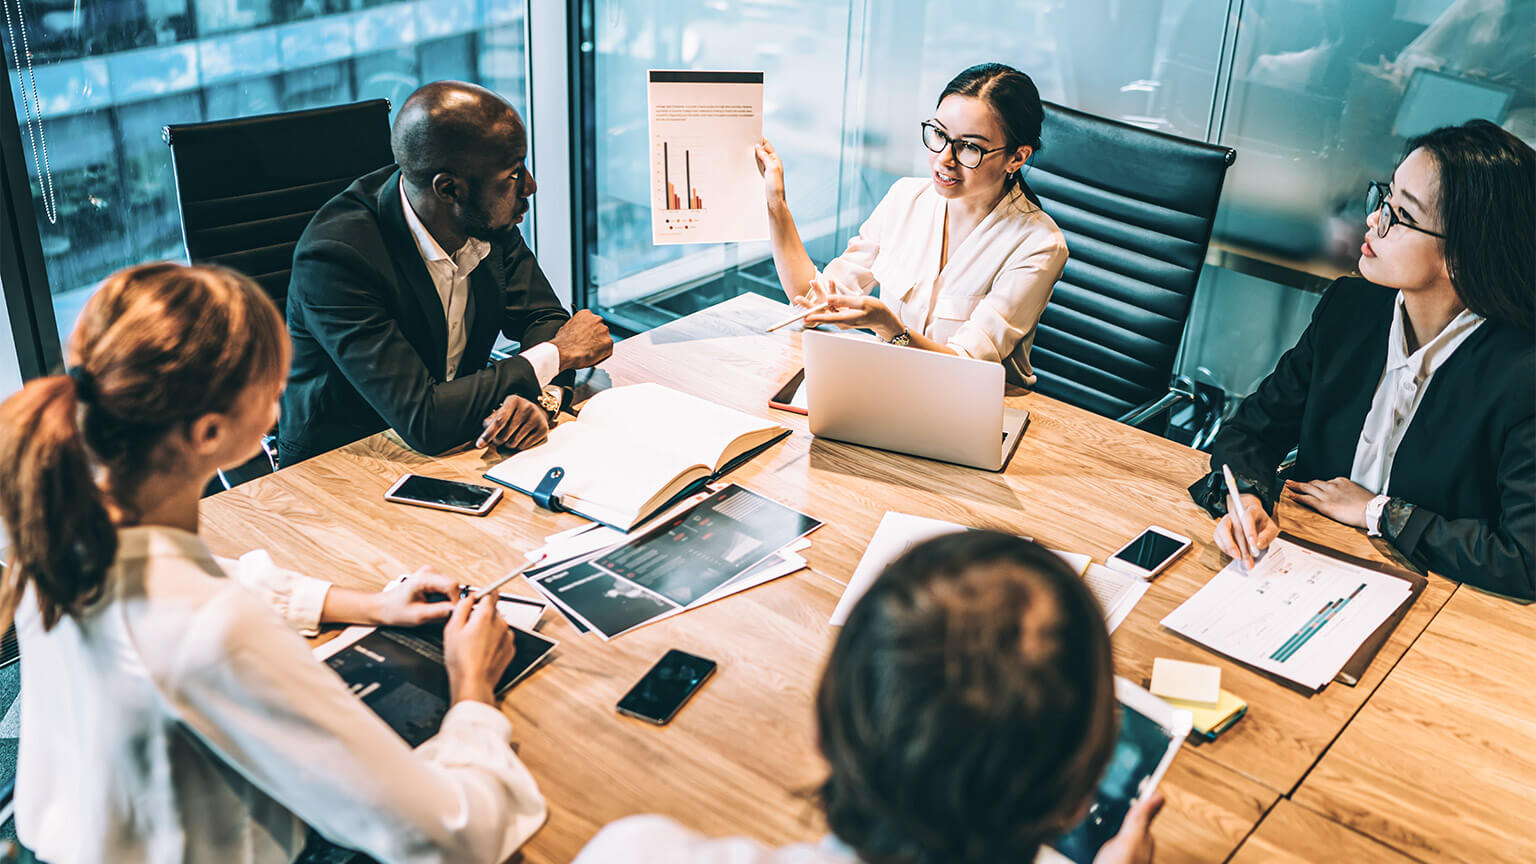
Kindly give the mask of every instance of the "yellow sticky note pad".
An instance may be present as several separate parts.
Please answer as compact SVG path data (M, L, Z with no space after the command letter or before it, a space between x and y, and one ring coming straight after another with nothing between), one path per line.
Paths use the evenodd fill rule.
M1173 707L1191 711L1194 729L1209 738L1213 738L1246 712L1248 705L1246 701L1224 689L1220 691L1219 699L1214 705L1177 699L1164 699Z
M1219 667L1164 658L1155 658L1149 689L1153 694L1166 699L1178 699L1207 704L1207 708L1217 703L1220 691L1221 671Z

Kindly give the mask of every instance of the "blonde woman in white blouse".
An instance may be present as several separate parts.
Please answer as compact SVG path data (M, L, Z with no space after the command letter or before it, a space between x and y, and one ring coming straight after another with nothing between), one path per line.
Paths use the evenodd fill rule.
M920 126L929 155L930 177L898 179L843 253L819 272L806 253L786 202L781 158L766 140L757 147L757 158L765 179L773 253L780 281L792 303L804 307L827 302L828 308L805 318L806 327L825 323L871 330L886 342L1003 363L1012 382L1029 386L1035 382L1029 355L1037 324L1068 256L1065 239L1021 178L1024 165L1039 146L1043 112L1037 89L1028 76L1003 64L982 64L962 71L944 89L933 117Z
M250 459L275 419L290 353L280 313L256 284L232 271L164 263L131 268L109 277L85 308L70 341L68 374L38 378L0 405L0 515L9 530L13 556L0 587L0 629L14 617L22 651L21 726L15 799L16 836L40 860L55 864L110 862L285 864L299 855L311 830L384 863L504 861L544 822L547 808L531 775L508 746L511 724L497 707L492 687L513 656L512 639L490 602L430 602L429 592L457 594L446 577L420 573L394 592L357 593L276 568L263 552L234 561L215 558L197 535L199 495L218 468ZM413 625L446 618L443 653L452 704L438 734L414 751L315 657L299 634L327 621Z

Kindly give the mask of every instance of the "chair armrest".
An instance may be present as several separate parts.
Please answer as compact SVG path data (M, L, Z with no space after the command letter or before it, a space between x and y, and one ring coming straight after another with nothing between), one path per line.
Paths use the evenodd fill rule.
M1195 397L1193 384L1188 379L1181 377L1174 381L1167 393L1156 399L1135 408L1118 418L1119 422L1138 427L1144 422L1168 412L1183 401L1193 401Z

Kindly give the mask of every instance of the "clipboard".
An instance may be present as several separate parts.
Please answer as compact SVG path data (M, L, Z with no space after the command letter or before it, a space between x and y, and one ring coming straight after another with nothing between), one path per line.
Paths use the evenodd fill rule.
M1347 554L1281 531L1280 537L1317 553L1376 572L1404 580L1410 584L1410 594L1403 602L1360 646L1333 680L1351 687L1356 686L1365 675L1372 662L1421 595L1428 581L1426 576L1406 569Z

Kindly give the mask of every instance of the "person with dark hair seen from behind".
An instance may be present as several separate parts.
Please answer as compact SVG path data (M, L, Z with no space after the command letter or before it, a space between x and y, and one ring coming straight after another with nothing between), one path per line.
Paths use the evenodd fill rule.
M8 527L11 557L0 585L0 630L14 621L21 650L20 730L15 793L15 835L38 860L56 864L116 862L218 862L222 864L288 864L315 833L384 862L479 862L504 860L543 824L547 810L536 784L509 745L510 723L497 707L493 688L514 655L513 641L493 602L433 602L432 594L458 595L454 581L423 569L389 592L360 593L281 569L261 550L234 560L215 558L198 535L200 494L217 470L253 458L276 418L291 351L279 311L255 283L231 270L164 263L129 268L108 278L84 307L67 348L68 374L36 378L0 405L0 521ZM414 626L444 620L444 659L452 703L437 735L414 751L313 654L303 638L326 622Z
M757 159L765 180L773 255L780 282L792 303L803 308L828 302L828 309L805 317L805 327L827 324L870 329L886 342L1004 364L1010 382L1031 387L1035 380L1029 358L1037 324L1068 257L1065 239L1022 178L1027 161L1042 145L1043 106L1031 78L1003 64L987 63L965 69L943 89L933 117L920 124L921 139L929 155L930 176L898 179L841 255L819 272L805 250L787 204L781 158L766 140L757 147Z
M598 364L612 352L612 339L599 317L584 309L572 316L562 306L517 228L538 186L525 163L528 136L520 116L504 98L477 85L442 80L419 88L400 106L390 139L397 163L361 177L317 212L296 246L286 314L294 345L294 362L278 435L280 464L287 466L392 426L409 446L432 455L466 443L524 448L540 443L567 396L573 370ZM521 354L487 364L498 332L520 343Z
M1510 598L1536 599L1536 268L1536 151L1489 121L1475 120L1410 139L1390 184L1370 183L1358 277L1340 278L1324 293L1305 332L1216 438L1211 447L1213 472L1190 487L1195 500L1219 518L1214 539L1225 553L1252 563L1235 532L1242 531L1249 549L1264 549L1279 534L1273 513L1282 488L1275 469L1294 447L1297 459L1282 485L1300 504L1382 538L1416 566ZM1238 527L1228 513L1220 466L1230 464L1241 489L1247 523Z
M748 838L706 839L662 816L631 816L602 829L575 860L575 864L990 864L1034 861L1038 850L1083 820L1116 746L1119 729L1110 644L1099 606L1082 581L1051 552L1029 541L991 531L970 531L928 540L893 561L857 602L833 646L815 698L820 749L829 769L818 798L832 833L819 844L770 849ZM1095 864L1148 864L1153 855L1150 824L1164 801L1157 792L1131 805L1119 832L1098 851Z

